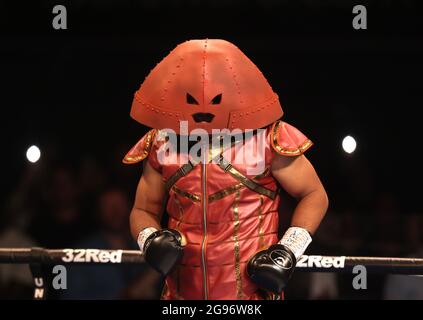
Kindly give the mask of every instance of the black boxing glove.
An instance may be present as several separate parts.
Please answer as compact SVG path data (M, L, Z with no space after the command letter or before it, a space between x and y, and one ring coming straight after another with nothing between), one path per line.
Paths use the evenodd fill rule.
M162 275L166 277L179 262L183 255L184 242L182 234L176 230L170 229L155 230L153 227L142 230L138 238L138 242L143 253L144 253L145 261Z
M276 294L280 294L286 286L294 271L297 260L303 254L307 247L311 242L311 237L307 230L297 227L290 227L282 238L280 242L271 246L267 249L256 253L249 261L247 265L247 273L253 282L254 282L260 287Z
M256 253L249 261L247 265L247 273L253 282L263 289L267 290L276 294L280 294L286 286L295 268L296 263L296 259L292 251L284 245L278 244L274 244L267 249Z

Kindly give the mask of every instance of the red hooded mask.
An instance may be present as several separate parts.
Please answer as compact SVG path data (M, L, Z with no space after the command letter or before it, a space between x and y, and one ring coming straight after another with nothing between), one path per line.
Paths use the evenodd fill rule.
M179 45L153 69L135 94L130 115L140 123L155 129L172 129L179 133L180 121L188 121L188 131L198 128L205 129L208 133L212 133L212 129L255 129L267 126L279 119L283 113L277 94L272 89L259 69L234 45L224 40L212 39L186 41Z

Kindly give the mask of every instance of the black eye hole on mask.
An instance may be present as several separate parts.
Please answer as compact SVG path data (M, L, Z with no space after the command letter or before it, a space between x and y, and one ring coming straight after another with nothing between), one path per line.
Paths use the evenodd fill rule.
M220 94L216 95L211 101L211 104L220 104L222 99L222 94Z
M186 95L186 100L188 104L193 104L197 105L199 104L195 98L191 95L188 92Z

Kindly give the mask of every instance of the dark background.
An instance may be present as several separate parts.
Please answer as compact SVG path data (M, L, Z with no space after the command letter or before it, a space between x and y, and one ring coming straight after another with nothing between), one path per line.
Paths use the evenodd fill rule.
M420 198L420 125L419 110L422 106L423 88L423 29L422 8L417 1L324 1L281 1L273 0L251 1L156 1L81 1L62 1L0 2L0 59L2 139L2 163L1 204L4 211L2 228L17 224L39 244L50 247L69 246L99 227L96 215L98 196L109 189L119 189L131 203L142 166L123 166L121 158L147 130L129 117L132 97L151 68L181 41L198 38L223 38L236 44L262 71L278 94L285 111L284 120L299 128L316 143L307 154L319 173L330 197L330 210L315 243L315 253L406 256L421 250L422 208ZM78 202L77 227L60 226L71 235L59 241L55 231L56 220L47 231L46 212L55 210L61 189L66 197ZM68 30L54 30L51 25L52 7L57 4L66 5L68 13ZM368 30L352 29L352 7L357 4L367 5ZM350 133L358 142L357 151L348 156L341 149L342 138ZM26 149L33 144L38 145L43 153L38 164L30 164L25 157ZM371 297L381 298L381 284Z

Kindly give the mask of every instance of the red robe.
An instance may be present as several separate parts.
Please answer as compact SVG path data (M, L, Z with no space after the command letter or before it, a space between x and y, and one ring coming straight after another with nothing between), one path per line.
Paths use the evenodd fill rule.
M168 228L176 229L185 235L187 242L181 262L167 278L163 299L258 299L265 298L246 274L246 263L258 251L278 241L278 208L280 201L277 182L271 174L270 166L274 157L278 155L291 156L299 156L311 146L312 142L296 128L282 121L277 121L263 132L264 144L264 151L254 157L248 157L241 161L235 161L235 147L239 153L246 143L230 145L221 153L224 160L201 163L181 169L180 159L188 155L177 153L172 154L163 161L159 161L158 152L160 145L157 138L157 130L151 130L131 149L124 159L124 163L135 163L147 158L152 167L161 173L169 192L167 211L169 215ZM257 174L250 174L248 169L253 169L260 161L264 166L264 172ZM258 133L250 139L260 139Z

